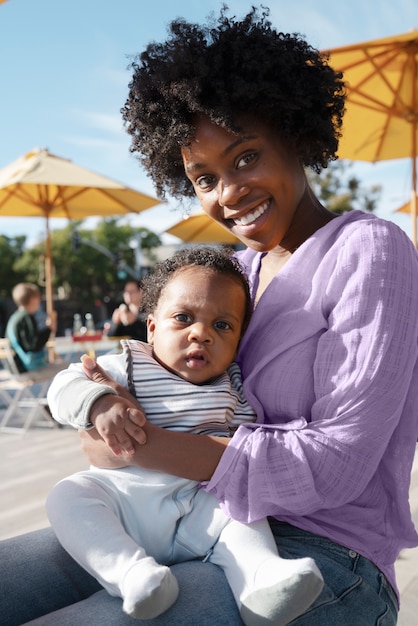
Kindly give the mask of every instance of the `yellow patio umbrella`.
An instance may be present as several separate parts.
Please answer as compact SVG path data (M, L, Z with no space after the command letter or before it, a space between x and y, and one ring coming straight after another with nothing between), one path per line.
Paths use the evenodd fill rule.
M165 231L167 233L177 237L186 242L218 243L235 245L241 241L228 230L210 218L207 214L199 209L188 216L186 215L177 223Z
M110 216L122 214L139 213L160 203L157 199L130 188L116 181L79 166L69 160L53 155L46 150L37 148L0 170L0 216L11 216L44 217L46 226L45 280L46 302L46 309L50 317L54 315L52 280L51 240L49 220L53 217L73 219L82 219L92 216Z
M411 203L412 225L412 238L416 246L417 240L417 207L416 203L417 183L417 130L418 108L417 64L418 50L418 31L414 28L410 32L385 38L355 44L324 51L330 54L330 64L336 69L343 72L347 87L346 111L343 126L343 133L338 152L340 158L354 160L376 162L382 160L410 158L412 166Z
M411 205L411 200L410 200L397 209L396 210L395 212L406 213L411 213L412 206ZM417 203L418 199L417 194L415 197L415 203Z

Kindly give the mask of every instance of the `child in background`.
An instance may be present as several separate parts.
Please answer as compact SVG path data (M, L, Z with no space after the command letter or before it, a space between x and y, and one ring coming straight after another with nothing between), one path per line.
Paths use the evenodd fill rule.
M185 560L204 559L221 567L225 573L245 624L250 626L286 624L307 609L322 590L322 578L312 559L281 560L266 519L247 525L232 520L224 515L216 499L203 491L198 482L161 472L130 466L112 470L94 468L71 476L58 483L48 497L47 510L53 528L64 548L112 594L122 597L124 611L137 619L150 619L166 611L177 600L178 584L168 565ZM104 370L138 399L150 422L161 428L209 435L228 438L241 423L254 421L256 415L243 396L240 374L236 364L231 365L251 314L251 302L247 282L237 261L224 249L204 247L183 250L158 265L152 275L145 277L143 300L148 316L148 344L132 340L123 341L123 354L99 357L98 361ZM141 423L131 402L110 387L93 382L84 375L81 365L72 365L53 380L48 397L54 418L84 429L94 427L115 453L133 452L133 439Z
M10 317L7 324L5 336L9 339L15 354L15 361L19 371L24 372L42 369L48 365L47 351L45 347L52 331L56 331L54 323L47 316L44 328L39 327L34 314L39 310L41 303L41 294L39 288L34 283L19 283L13 288L12 297L17 309Z

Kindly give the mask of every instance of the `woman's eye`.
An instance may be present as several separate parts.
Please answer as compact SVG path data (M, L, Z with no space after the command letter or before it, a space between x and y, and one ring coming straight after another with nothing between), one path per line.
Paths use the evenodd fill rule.
M213 184L214 180L214 176L205 175L207 176L202 176L197 179L195 183L196 186L204 190L210 188Z
M237 164L237 168L241 168L244 167L253 161L256 157L256 153L249 153L240 158Z

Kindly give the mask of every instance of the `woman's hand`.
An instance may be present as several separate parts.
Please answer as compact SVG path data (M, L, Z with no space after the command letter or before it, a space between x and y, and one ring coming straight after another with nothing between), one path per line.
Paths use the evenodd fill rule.
M137 320L139 313L139 308L132 304L129 305L129 308L126 304L122 304L112 313L112 322L117 325L121 324L125 326L133 324Z
M120 313L120 320L122 324L126 326L129 325L133 324L137 320L139 312L137 308L133 305L130 305L130 307L125 306L125 307Z
M115 456L95 428L90 430L79 430L78 433L79 436L81 449L91 465L102 468L117 469L131 465L130 459L128 455Z
M145 423L145 415L140 404L138 402L136 398L122 385L109 376L98 364L94 359L87 355L83 355L81 359L83 370L87 377L92 381L112 387L117 393L121 397L125 398L130 401L135 408L141 412Z

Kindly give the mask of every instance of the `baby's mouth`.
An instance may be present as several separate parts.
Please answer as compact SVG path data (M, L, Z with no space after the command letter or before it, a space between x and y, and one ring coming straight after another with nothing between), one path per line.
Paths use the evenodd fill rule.
M199 369L203 368L206 364L207 360L203 354L197 353L192 353L188 355L187 354L186 360L187 366L192 369Z

